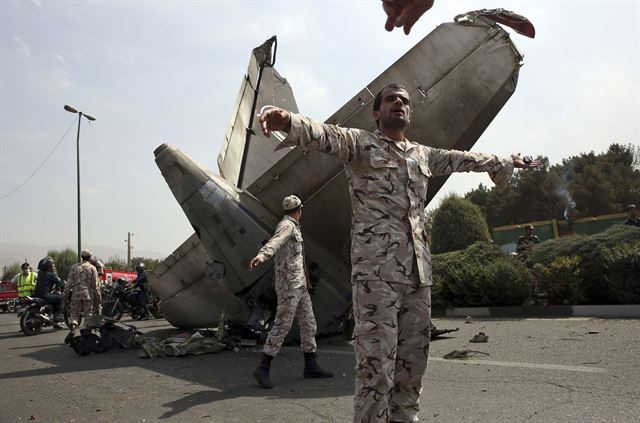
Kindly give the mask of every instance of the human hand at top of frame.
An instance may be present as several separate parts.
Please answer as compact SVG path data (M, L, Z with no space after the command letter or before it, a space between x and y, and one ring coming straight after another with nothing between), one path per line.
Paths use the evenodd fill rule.
M386 31L391 31L396 27L404 27L404 33L408 35L412 27L422 15L432 7L434 3L434 0L382 0L383 9L388 16L385 26Z
M511 156L515 168L530 169L537 169L543 164L539 159L533 160L531 156L526 156L522 157L520 153L512 154Z

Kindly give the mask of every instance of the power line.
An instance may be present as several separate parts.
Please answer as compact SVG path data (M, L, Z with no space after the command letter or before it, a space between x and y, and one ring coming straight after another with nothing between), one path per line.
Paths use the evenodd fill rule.
M76 120L74 119L60 139L49 153L45 158L27 178L10 192L0 197L0 201L8 197L19 190L23 186L31 179L46 162L51 156L62 142L69 131L74 125Z

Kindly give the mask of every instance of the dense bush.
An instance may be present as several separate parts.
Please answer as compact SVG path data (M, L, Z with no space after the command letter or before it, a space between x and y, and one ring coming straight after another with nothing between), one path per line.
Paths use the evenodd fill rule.
M520 305L530 297L532 284L532 277L522 262L504 255L497 245L481 242L477 242L464 250L436 255L432 259L434 284L432 292L432 303L434 307L467 306L495 306Z
M550 302L552 297L554 303L588 304L617 304L640 303L640 262L638 248L640 244L640 228L622 225L614 225L605 231L591 236L567 237L551 240L532 246L527 257L529 264L539 263L546 267L546 271L541 273L540 286L545 296L550 295L546 290L551 290ZM559 287L552 287L554 279L558 280ZM561 292L565 292L566 298L557 297ZM572 279L569 289L567 285L569 279ZM572 278L577 278L577 282Z
M539 291L544 294L544 298L547 304L581 304L585 299L585 295L582 284L582 278L580 264L582 260L579 256L560 256L555 259L546 267L542 267L536 275L539 277L538 286Z
M433 217L431 238L432 240L432 250L435 254L461 250L466 248L475 242L480 241L489 242L489 233L487 224L483 214L478 206L467 200L455 195L451 195L443 200L439 208L435 210Z
M58 276L62 279L66 280L70 272L72 266L78 262L77 251L68 248L61 250L51 250L47 252L47 255L53 258L56 266Z
M624 244L610 248L603 249L603 256L607 270L607 276L609 296L618 302L624 304L640 304L640 240Z
M21 267L22 263L20 262L13 262L13 263L3 267L3 272L1 280L10 280L17 274L21 272Z

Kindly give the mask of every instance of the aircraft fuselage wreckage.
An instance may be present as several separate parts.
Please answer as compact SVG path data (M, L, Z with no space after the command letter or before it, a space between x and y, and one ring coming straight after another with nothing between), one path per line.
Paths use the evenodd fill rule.
M253 50L218 161L220 176L215 175L177 148L164 143L155 150L156 164L196 232L154 269L149 287L161 301L162 310L170 323L179 328L201 328L217 326L222 315L226 324L259 329L276 310L272 261L249 272L245 264L271 236L282 215L281 202L284 196L294 193L304 201L305 209L302 224L308 269L313 287L312 298L320 335L334 334L341 330L351 304L350 259L351 208L347 182L341 161L322 153L296 148L273 151L280 139L262 135L257 113L264 105L273 105L298 112L291 86L274 68L277 43L275 36ZM439 148L469 150L515 91L523 58L504 29L494 22L508 17L516 22L515 29L531 26L524 18L500 10L502 19L488 19L484 11L457 16L456 21L440 25L379 76L363 88L325 122L373 131L372 104L375 94L387 84L397 82L405 86L411 97L412 122L406 133L406 138ZM429 182L428 204L447 178L439 177Z

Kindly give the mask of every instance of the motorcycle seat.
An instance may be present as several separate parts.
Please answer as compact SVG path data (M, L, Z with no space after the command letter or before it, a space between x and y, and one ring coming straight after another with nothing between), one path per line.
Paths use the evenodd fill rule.
M44 306L48 304L48 302L47 302L43 299L35 297L27 297L27 300L29 304L33 303L39 306Z

